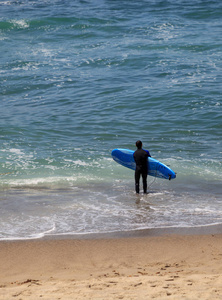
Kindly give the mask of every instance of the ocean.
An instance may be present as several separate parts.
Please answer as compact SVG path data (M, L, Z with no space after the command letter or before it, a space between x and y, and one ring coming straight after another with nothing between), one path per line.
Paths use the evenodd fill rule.
M104 0L0 0L0 112L0 240L9 240L38 238L50 235L102 234L153 228L194 227L222 224L222 103L221 99L222 91L222 2L202 0L144 0L138 1ZM110 152L115 148L125 148L136 150L135 143L138 138L142 140L144 148L149 150L152 157L170 166L177 174L177 178L170 181L148 177L148 195L136 195L134 189L134 172L114 162Z

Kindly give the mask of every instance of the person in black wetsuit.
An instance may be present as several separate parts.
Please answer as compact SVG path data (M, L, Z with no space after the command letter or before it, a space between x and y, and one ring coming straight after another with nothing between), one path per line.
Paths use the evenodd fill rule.
M152 157L151 156L148 150L146 150L142 149L142 143L139 139L136 143L137 150L134 152L133 156L136 163L135 178L135 189L137 194L139 194L139 185L140 177L142 174L143 183L143 187L144 193L147 193L147 181L148 167L147 163L148 159L148 157Z

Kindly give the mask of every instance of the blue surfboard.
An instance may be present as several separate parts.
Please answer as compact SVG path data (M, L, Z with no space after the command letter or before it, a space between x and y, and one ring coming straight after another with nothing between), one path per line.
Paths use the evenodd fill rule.
M170 180L176 178L176 175L174 171L164 164L153 158L149 157L148 160L148 175L164 179L168 179ZM127 149L114 149L111 154L114 160L115 161L125 167L135 170L136 166L136 164L133 155L134 151Z

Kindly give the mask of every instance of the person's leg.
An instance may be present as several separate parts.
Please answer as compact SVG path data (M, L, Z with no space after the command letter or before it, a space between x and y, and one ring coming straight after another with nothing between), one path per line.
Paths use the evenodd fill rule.
M147 193L147 171L146 171L142 173L143 183L143 187L144 193Z
M140 171L139 170L135 170L135 187L136 193L140 194L139 193L139 187L140 175Z

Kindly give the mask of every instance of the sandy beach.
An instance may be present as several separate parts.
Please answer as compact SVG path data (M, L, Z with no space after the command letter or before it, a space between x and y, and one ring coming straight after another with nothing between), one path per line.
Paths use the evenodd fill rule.
M6 300L13 299L125 299L222 299L222 234L196 235L184 235L172 234L161 236L127 237L119 238L73 239L70 238L21 241L0 241L0 299Z

